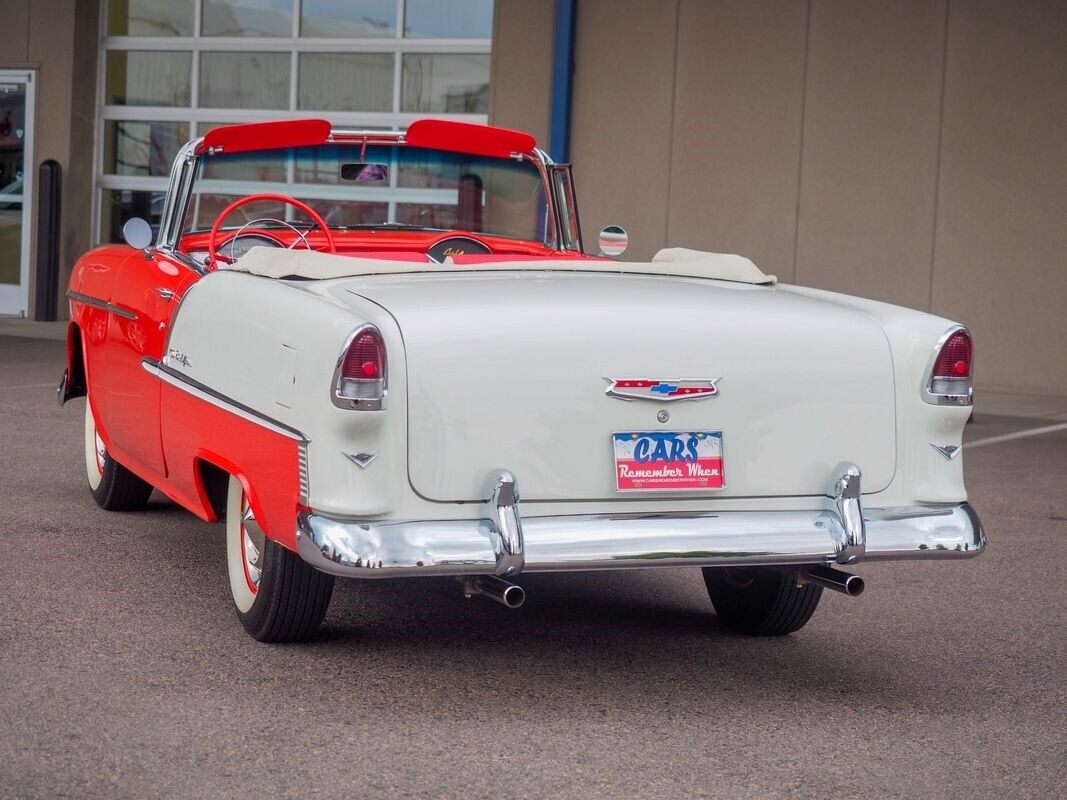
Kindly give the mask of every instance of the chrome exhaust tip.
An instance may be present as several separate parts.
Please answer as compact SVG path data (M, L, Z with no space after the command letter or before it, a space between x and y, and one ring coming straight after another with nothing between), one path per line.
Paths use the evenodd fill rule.
M824 565L818 565L810 568L803 573L804 579L813 584L845 594L852 597L856 597L863 593L865 586L864 578Z
M525 591L521 586L514 584L499 577L490 575L479 575L463 579L463 588L465 596L482 595L512 609L519 609L525 603Z

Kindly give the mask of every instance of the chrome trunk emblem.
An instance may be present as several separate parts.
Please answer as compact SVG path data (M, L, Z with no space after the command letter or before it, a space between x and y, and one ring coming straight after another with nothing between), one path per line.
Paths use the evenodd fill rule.
M658 402L667 402L681 400L700 400L718 395L717 382L722 379L718 378L688 379L605 378L610 384L604 393L608 396L624 400L648 400Z

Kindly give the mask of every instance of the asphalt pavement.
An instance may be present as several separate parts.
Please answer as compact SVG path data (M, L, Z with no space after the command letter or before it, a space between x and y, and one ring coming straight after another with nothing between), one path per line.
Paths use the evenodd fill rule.
M263 645L246 636L230 608L222 526L205 524L156 494L147 512L118 514L100 510L89 495L83 471L81 399L57 408L53 391L64 359L62 342L0 337L0 488L3 552L0 562L0 797L248 797L562 798L837 797L966 798L1063 797L1067 791L1067 494L1067 430L964 450L968 486L992 543L975 561L863 565L868 590L858 599L827 593L809 626L788 638L764 639L735 636L718 624L697 569L526 576L527 605L513 612L484 599L465 600L453 580L338 581L321 638L308 646ZM1037 427L1035 421L979 415L966 437L977 440Z

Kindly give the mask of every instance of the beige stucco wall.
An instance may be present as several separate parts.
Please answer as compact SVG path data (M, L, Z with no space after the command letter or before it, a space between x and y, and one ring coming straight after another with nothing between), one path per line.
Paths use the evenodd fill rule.
M744 253L784 280L872 297L949 316L971 326L977 338L978 387L1065 395L1067 386L1067 165L1067 4L1053 0L899 0L667 0L653 4L629 0L578 0L572 150L587 242L603 224L620 223L631 233L631 256L646 257L667 244ZM528 128L545 141L549 119L553 0L497 0L490 117L498 124Z
M92 162L96 83L96 60L99 41L98 24L99 3L92 0L0 0L0 68L37 70L34 164L26 167L35 171L42 160L55 159L62 167L62 230L60 246L60 293L62 297L73 261L90 246ZM30 316L34 311L34 284L36 233L35 229L31 245ZM37 210L35 197L29 214L35 228ZM61 318L67 315L66 302L57 304Z

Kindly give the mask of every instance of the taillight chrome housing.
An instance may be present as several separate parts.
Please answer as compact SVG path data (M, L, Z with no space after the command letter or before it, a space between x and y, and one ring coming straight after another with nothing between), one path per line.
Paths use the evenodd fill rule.
M925 402L938 405L969 406L973 404L973 387L972 383L973 361L973 342L969 331L960 325L948 330L937 343L923 379L922 395Z
M342 409L380 410L384 408L387 394L387 362L385 345L380 332L374 325L366 324L352 331L339 357L334 371L331 398L334 405Z

